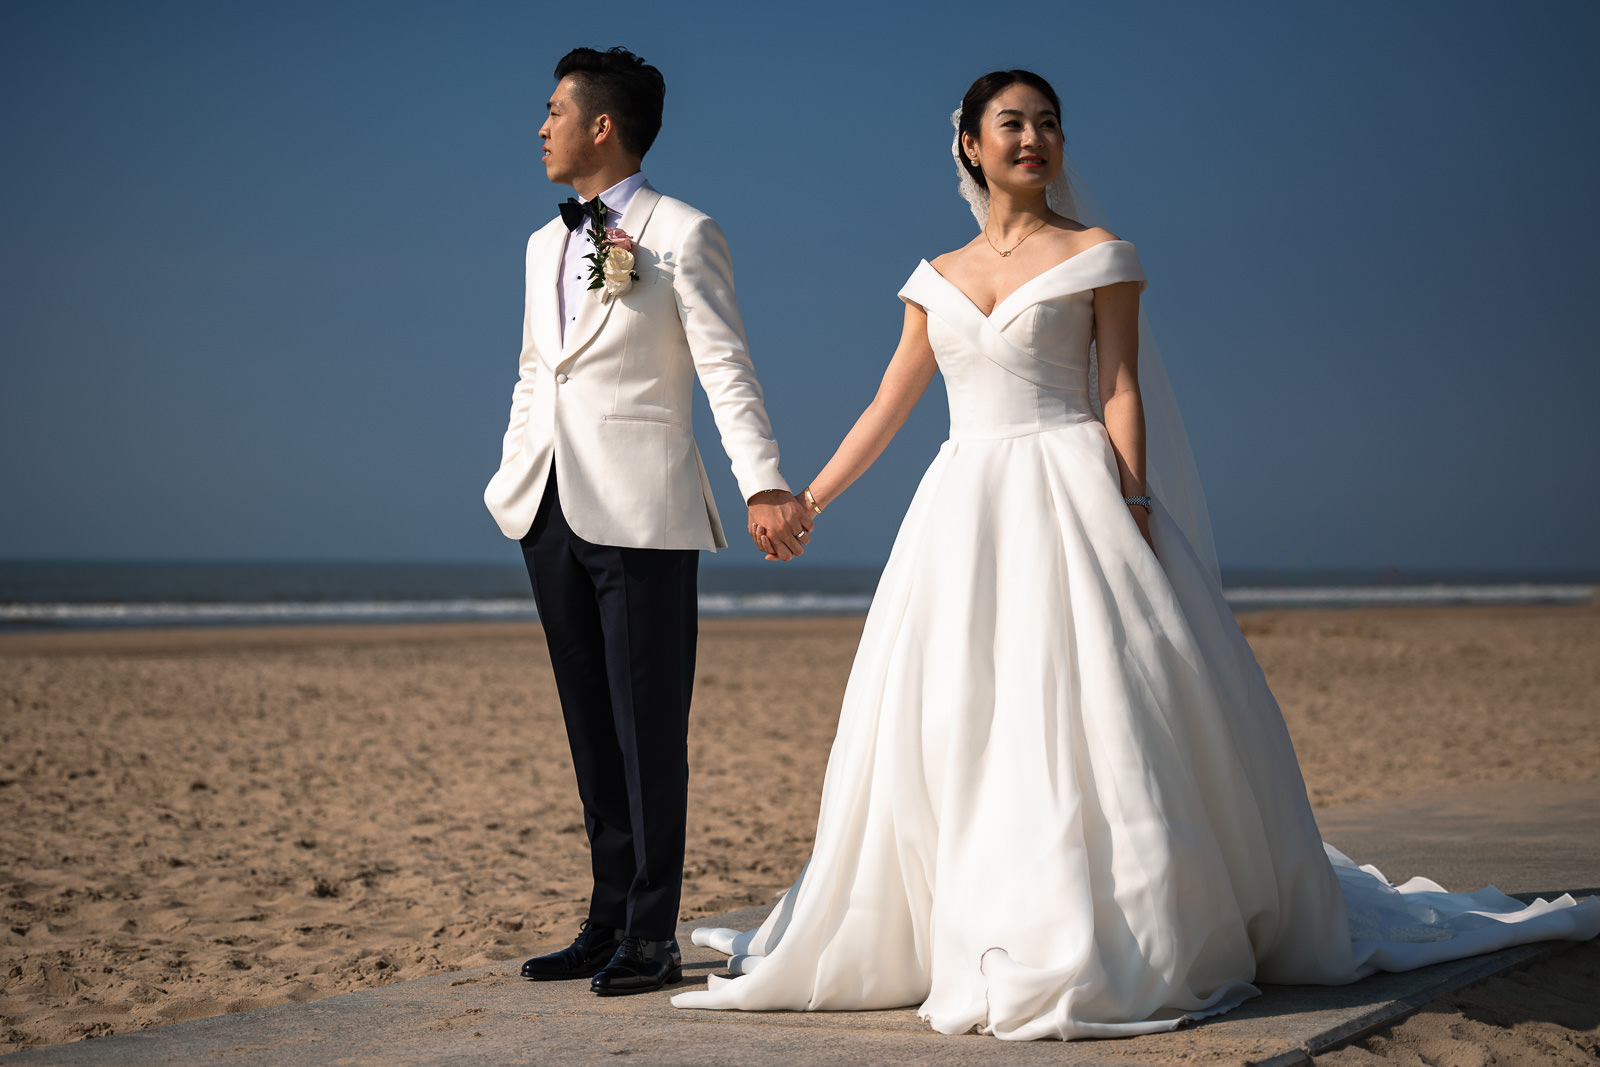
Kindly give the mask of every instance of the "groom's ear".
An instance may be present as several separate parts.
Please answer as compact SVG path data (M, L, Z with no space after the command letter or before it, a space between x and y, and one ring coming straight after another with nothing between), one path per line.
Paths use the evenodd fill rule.
M616 127L609 113L602 113L591 120L591 130L594 144L599 147L613 140L617 137Z

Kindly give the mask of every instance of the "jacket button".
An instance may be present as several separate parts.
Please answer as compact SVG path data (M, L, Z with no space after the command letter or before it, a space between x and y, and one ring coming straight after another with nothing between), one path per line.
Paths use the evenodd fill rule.
M568 380L568 375L565 373L558 373L555 378L555 380L558 385L565 384Z

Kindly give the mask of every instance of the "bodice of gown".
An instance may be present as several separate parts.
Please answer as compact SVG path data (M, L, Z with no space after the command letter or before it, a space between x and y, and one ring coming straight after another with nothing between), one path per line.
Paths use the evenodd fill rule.
M1133 245L1117 239L1096 245L1031 278L984 315L963 292L923 260L898 295L920 306L928 313L928 337L948 388L952 440L1017 437L1067 426L1095 418L1089 396L1090 347L1093 340L1093 288L1120 282L1146 280Z

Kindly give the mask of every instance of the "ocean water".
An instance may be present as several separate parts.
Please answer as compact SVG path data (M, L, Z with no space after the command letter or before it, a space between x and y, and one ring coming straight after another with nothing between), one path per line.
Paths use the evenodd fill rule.
M24 629L482 620L536 620L538 616L522 565L474 564L222 563L13 561L0 563L0 631ZM699 573L701 615L848 614L865 612L878 576L877 568L784 568L772 567L705 567Z
M83 628L478 620L534 620L538 617L521 565L477 564L223 563L0 561L0 631ZM1225 595L1236 610L1333 606L1588 603L1600 582L1600 572L1408 572L1224 571ZM878 568L777 566L701 566L700 611L703 616L859 614L867 609L878 578Z

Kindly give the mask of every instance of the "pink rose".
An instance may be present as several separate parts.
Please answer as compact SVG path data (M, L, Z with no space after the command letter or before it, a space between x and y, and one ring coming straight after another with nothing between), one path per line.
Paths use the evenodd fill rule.
M605 233L607 248L623 251L632 252L635 247L633 239L622 228L608 228Z

